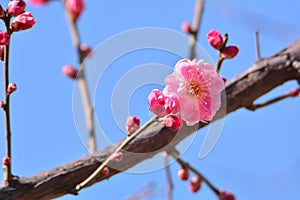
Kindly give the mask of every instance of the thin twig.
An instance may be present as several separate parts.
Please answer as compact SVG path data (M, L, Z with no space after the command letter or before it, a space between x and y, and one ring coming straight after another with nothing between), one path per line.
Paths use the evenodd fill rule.
M158 117L156 116L155 116L146 123L139 129L131 135L125 139L123 143L105 160L89 177L82 182L80 184L76 185L74 193L78 193L81 189L85 187L97 177L108 163L112 160L116 153L120 152L124 147L125 147L135 138L148 127L153 123L157 121Z
M163 152L163 154L165 169L166 175L168 187L168 200L172 200L173 198L173 185L170 169L169 163L168 154L167 152Z
M78 75L76 80L79 88L82 100L85 117L86 124L89 135L88 148L90 152L91 153L95 153L97 149L94 121L94 109L91 103L90 96L87 83L85 76L84 70L84 66L83 62L85 57L83 53L80 49L81 41L76 22L72 21L71 15L67 9L65 7L65 10L69 24L71 36L73 41L73 43L77 51L78 60L79 66ZM63 5L65 6L65 0L62 0Z
M287 98L291 96L289 94L285 94L280 96L265 102L257 104L254 104L250 106L246 107L249 110L254 111L260 108L262 108L278 102Z
M212 185L212 183L197 170L191 166L187 162L183 161L175 151L171 151L173 152L170 152L170 155L183 167L190 170L198 176L201 180L205 182L208 186L217 196L219 195L219 191L216 187Z
M256 42L256 46L257 58L258 61L261 60L260 46L259 39L259 30L257 29L255 33Z
M192 59L196 58L196 45L199 31L202 18L204 6L205 0L196 0L196 3L194 9L194 17L192 27L193 33L191 33L189 38L190 48L190 60L194 60Z
M10 93L6 92L9 84L9 52L10 42L5 46L4 55L4 59L3 63L4 69L4 87L5 107L4 111L5 119L5 128L6 126L5 132L6 152L6 157L10 159L10 164L5 166L4 171L4 181L9 184L12 179L11 167L12 163L11 152L11 134L10 113ZM5 20L6 31L11 37L10 24L10 17L8 16Z

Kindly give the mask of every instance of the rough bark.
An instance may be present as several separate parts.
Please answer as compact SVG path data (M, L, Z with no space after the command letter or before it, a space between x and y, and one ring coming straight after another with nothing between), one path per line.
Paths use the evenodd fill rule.
M296 80L300 83L300 39L288 47L274 55L256 62L240 75L231 80L226 86L226 102L227 106L226 113L228 114L238 109L252 105L253 101L278 86L290 80ZM16 178L10 186L0 186L0 200L23 199L51 199L71 193L76 184L82 181L95 170L104 159L109 156L118 144L114 145L96 153L96 158L90 155L87 155L77 160L49 170L33 176L29 177ZM182 131L176 133L163 127L159 123L155 123L148 128L141 134L145 137L139 137L133 140L126 148L126 152L135 152L134 156L130 156L125 152L123 161L116 163L116 167L120 170L111 169L109 176L99 176L92 184L101 181L117 174L151 157L160 152L177 144L192 133L206 125L202 124L196 127L184 127Z

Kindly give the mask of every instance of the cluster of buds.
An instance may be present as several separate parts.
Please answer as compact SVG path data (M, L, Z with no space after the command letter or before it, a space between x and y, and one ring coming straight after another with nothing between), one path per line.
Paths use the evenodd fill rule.
M188 188L189 190L190 191L194 193L198 192L200 190L202 182L199 176L193 176L191 180ZM187 181L189 178L189 173L188 169L184 168L186 167L181 167L178 171L177 175L180 180Z
M208 41L213 48L220 51L220 54L223 59L229 59L233 58L237 55L239 51L238 47L234 45L226 46L227 39L224 39L225 37L227 38L228 36L226 33L224 37L221 36L220 32L215 30L211 30L206 36Z
M180 115L179 117L180 105L177 97L166 88L165 88L162 93L160 90L156 89L152 90L148 97L148 102L150 111L152 112L162 119L162 123L168 128L174 131L175 131L179 130L182 126L182 121Z
M10 33L0 31L0 45L6 45L9 43L10 35L13 31L14 32L30 29L35 24L35 20L30 12L25 12L26 6L26 4L24 0L11 0L8 4L6 12L0 4L0 19L1 19L7 22L8 21L13 17L15 17L14 18L10 25L9 30ZM3 58L3 57L1 49L0 50L0 58L4 59Z

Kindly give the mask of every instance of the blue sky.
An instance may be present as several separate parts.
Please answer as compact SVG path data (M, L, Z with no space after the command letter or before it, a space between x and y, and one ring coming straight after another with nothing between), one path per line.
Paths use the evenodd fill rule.
M17 83L18 91L12 95L13 172L20 176L29 176L79 158L88 153L79 136L85 133L77 133L73 117L72 104L73 82L62 75L61 68L64 64L76 64L76 54L71 42L62 6L57 1L42 7L28 7L38 21L33 29L14 34L11 43L11 81ZM211 153L203 159L198 158L199 148L205 136L207 128L198 132L192 144L182 157L202 172L213 184L235 193L238 199L248 200L283 199L299 199L300 174L299 135L299 111L300 103L299 98L286 100L253 113L244 109L239 110L227 116L222 134L217 144ZM296 16L300 3L296 1L285 2L268 0L264 1L212 0L207 2L199 37L199 42L215 61L217 54L207 43L205 35L212 28L229 33L229 44L237 44L241 51L235 59L225 62L221 72L229 80L245 70L256 58L254 34L256 27L260 29L261 52L263 57L274 54L297 39L300 32L299 20ZM180 1L167 0L163 1L98 1L86 0L86 9L79 21L79 25L82 41L94 47L114 35L131 29L147 27L159 27L181 32L180 28L182 21L192 21L194 0ZM155 192L148 199L166 199L166 183L164 170L140 174L123 173L81 191L79 196L68 195L58 199L97 199L102 198L123 199L143 189L148 183L153 183ZM116 61L115 65L123 65L120 70L114 65L108 70L102 81L116 81L125 73L139 65L153 62L171 66L178 58L173 55L146 50L127 55ZM178 164L174 163L171 167L175 187L174 192L175 199L217 199L205 185L198 194L191 194L187 189L188 183L177 180ZM130 98L129 113L141 116L143 123L149 115L146 101L147 91L151 90L153 85L142 87ZM124 137L108 115L104 132L113 142ZM258 100L257 102L266 100L281 94L297 86L294 81L281 86ZM99 84L97 91L104 92L101 100L95 102L98 109L99 120L107 117L101 113L101 101L111 94L112 85ZM0 146L0 155L4 157L4 140ZM5 130L2 122L0 129ZM0 115L2 121L4 116Z

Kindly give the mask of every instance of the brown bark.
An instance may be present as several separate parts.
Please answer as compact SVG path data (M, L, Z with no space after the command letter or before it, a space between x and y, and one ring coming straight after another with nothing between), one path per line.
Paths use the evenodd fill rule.
M227 108L226 113L228 114L238 109L252 105L253 101L276 87L290 80L296 80L300 83L300 39L288 47L274 55L256 62L246 71L229 82L226 87L226 92ZM73 188L82 181L95 170L103 160L110 155L117 144L96 153L96 159L89 154L80 159L30 177L15 178L11 186L0 186L0 200L23 199L51 199L71 193ZM142 134L144 137L135 138L125 149L129 152L136 152L135 156L128 156L125 152L123 161L116 164L119 170L111 169L109 176L99 176L93 184L108 178L139 163L144 160L148 159L160 152L177 144L182 140L194 132L195 128L199 129L207 124L201 124L197 127L184 127L184 132L181 131L176 134L157 123L147 128Z

